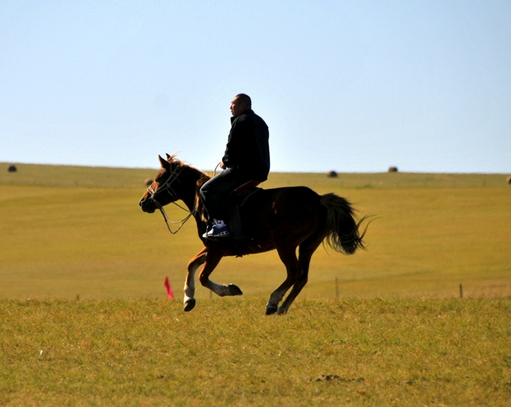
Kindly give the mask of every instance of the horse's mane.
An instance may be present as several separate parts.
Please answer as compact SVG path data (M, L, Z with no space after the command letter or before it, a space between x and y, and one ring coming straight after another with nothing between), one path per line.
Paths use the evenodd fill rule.
M212 177L202 171L176 158L178 153L175 153L171 155L167 154L167 161L172 164L177 165L182 169L187 169L194 173L197 178L196 183L195 197L194 206L193 212L199 216L203 221L207 221L204 204L203 206L200 196L199 191L202 185Z
M204 176L198 179L196 183L196 191L195 195L194 212L205 222L207 222L207 218L206 214L205 207L202 202L199 192L200 189L202 185L210 179L210 177L205 174L204 175Z

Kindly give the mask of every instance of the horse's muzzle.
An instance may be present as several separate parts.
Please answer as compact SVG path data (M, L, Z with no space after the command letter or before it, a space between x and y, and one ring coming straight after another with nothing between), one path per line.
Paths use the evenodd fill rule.
M139 205L144 212L149 213L154 213L157 208L157 207L153 199L149 197L145 196L139 201Z

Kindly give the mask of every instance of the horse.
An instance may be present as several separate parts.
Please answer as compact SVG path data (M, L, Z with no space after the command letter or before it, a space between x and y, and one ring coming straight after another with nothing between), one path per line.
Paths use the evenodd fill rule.
M204 246L188 263L184 289L184 311L189 312L196 306L195 293L195 275L200 266L203 266L198 277L201 284L220 296L233 296L242 295L241 289L233 284L226 285L215 283L209 277L224 256L240 256L276 250L287 271L287 277L279 287L271 293L266 309L266 314L285 314L308 281L309 267L312 255L324 240L336 251L348 255L354 254L357 250L365 248L363 240L367 227L362 230L361 226L366 217L357 220L354 209L349 201L332 193L320 195L306 186L292 186L269 189L257 188L257 192L247 197L240 211L245 238L241 241L235 241L228 236L217 240L204 239L203 235L206 231L207 225L204 206L199 195L200 186L210 178L207 174L177 159L176 154L172 155L167 154L167 160L158 155L161 166L160 170L139 201L139 205L145 213L154 213L158 208L167 222L163 206L181 200L187 207L189 214L185 221L191 216L195 219L198 235ZM291 290L283 302L284 296Z

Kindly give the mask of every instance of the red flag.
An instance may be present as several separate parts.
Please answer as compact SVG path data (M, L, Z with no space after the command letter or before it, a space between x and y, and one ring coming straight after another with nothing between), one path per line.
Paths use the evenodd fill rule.
M166 288L167 292L167 297L170 299L174 299L174 298L171 286L169 282L169 280L167 276L164 283L164 284Z

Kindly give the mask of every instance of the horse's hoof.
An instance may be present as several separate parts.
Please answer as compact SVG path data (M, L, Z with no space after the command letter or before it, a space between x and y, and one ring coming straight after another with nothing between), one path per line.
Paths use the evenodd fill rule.
M190 298L192 299L187 300L184 305L184 311L187 312L191 311L195 306L196 305L196 301L194 298Z
M243 293L239 287L235 285L231 284L228 285L229 293L232 296L236 296L243 295Z
M266 307L266 315L272 315L276 313L278 309L278 306L273 304L268 304Z

